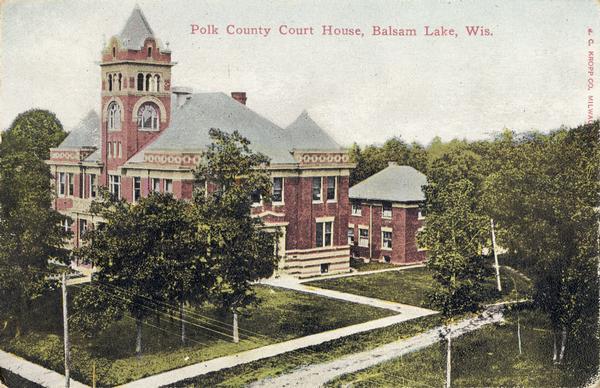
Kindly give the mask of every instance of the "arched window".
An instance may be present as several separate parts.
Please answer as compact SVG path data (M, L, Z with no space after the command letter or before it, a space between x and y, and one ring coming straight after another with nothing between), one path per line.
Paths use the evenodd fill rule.
M120 73L118 73L118 89L119 91L122 90L122 74Z
M121 111L119 105L115 102L113 102L109 105L108 110L108 129L113 130L117 130L121 129Z
M108 79L108 90L111 91L112 91L113 85L113 79L111 74L109 74Z
M112 54L113 58L116 57L116 47L113 47L112 50Z
M152 75L148 74L146 76L146 82L145 89L146 91L150 91L150 84L151 76Z
M160 77L157 73L154 77L155 79L155 91L159 92L160 90Z
M147 52L147 57L151 57L152 55L152 47L148 47Z
M140 108L138 112L138 129L159 130L159 115L158 110L153 104L149 103L144 103Z
M139 91L143 91L144 89L144 76L142 73L138 73L137 82L137 90Z

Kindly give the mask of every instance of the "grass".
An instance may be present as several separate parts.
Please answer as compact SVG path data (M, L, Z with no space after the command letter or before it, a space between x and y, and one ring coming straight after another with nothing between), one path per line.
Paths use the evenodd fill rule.
M566 357L572 361L560 367L552 363L552 340L548 322L544 315L536 311L526 310L520 312L522 344L523 353L519 355L517 333L517 313L513 312L507 315L507 323L488 326L455 339L452 343L452 386L518 386L537 387L582 386L593 376L598 364L597 347L588 346L586 350L580 351L577 346L571 346L572 351ZM442 342L415 353L351 374L345 375L329 382L326 386L335 387L345 386L362 387L380 386L385 387L407 386L424 387L439 387L445 385L446 343Z
M246 364L186 380L180 381L171 386L176 387L188 386L201 387L242 387L255 381L287 373L301 366L325 362L342 357L346 355L371 349L397 340L410 337L428 330L441 324L441 318L436 315L419 318L404 322L388 327L349 336L322 344Z
M350 266L355 269L359 272L371 271L376 270L389 269L398 268L395 265L388 263L372 261L367 263L365 263L363 259L357 258L350 258Z
M204 316L223 322L220 326L212 328L221 334L188 324L186 328L189 340L187 346L181 346L179 338L179 322L163 317L160 321L151 318L143 328L143 355L138 359L134 353L135 322L130 318L115 322L105 331L87 340L72 329L72 377L90 385L92 366L95 362L99 385L117 385L161 372L221 356L227 355L273 343L383 317L394 314L390 311L352 303L339 301L308 294L257 285L256 290L261 302L258 306L250 309L247 316L240 317L241 339L239 345L230 341L230 316L222 316L211 306L196 307L195 311ZM0 345L3 350L11 352L56 371L63 372L62 329L60 295L55 293L39 300L30 310L27 325L27 332L16 338L0 337ZM72 294L78 288L70 287ZM204 326L205 322L193 321Z
M426 293L432 289L433 280L430 272L426 267L409 269L358 276L319 280L305 283L311 286L351 293L369 297L422 307L429 307ZM528 281L517 273L501 267L501 280L503 284L503 290L501 294L496 291L496 278L489 278L485 288L485 300L488 302L509 300L518 297L512 290L517 290L519 298L526 297L531 287Z

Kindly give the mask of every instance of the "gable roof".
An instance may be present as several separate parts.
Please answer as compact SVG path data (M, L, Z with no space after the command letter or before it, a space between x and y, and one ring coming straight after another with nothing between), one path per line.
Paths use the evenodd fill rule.
M154 34L149 24L138 5L136 5L132 12L119 36L120 40L127 49L138 50L143 47L144 43L147 38L154 38Z
M295 149L336 150L341 148L339 144L309 116L308 112L305 109L298 117L295 121L285 128L285 132L293 146L294 150Z
M94 147L100 147L100 117L95 111L91 110L69 133L63 141L57 148L71 148Z
M350 188L348 196L352 199L358 199L379 200L397 202L407 202L424 201L425 197L422 191L422 186L427 184L427 180L426 176L417 170L409 166L400 166L392 164L383 170L362 181Z
M200 93L192 94L190 99L181 107L173 106L170 126L155 140L131 158L128 162L135 163L143 162L145 151L204 151L212 142L208 132L212 128L217 128L230 133L236 130L251 142L250 146L254 151L262 153L270 157L272 163L297 163L290 153L292 147L283 129L245 106L224 93Z

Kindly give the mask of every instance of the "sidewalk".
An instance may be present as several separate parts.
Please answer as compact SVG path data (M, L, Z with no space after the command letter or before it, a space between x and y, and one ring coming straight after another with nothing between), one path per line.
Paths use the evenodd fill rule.
M269 387L273 388L286 387L318 387L339 376L355 372L399 357L403 355L423 349L441 340L440 333L441 326L410 338L391 343L366 351L349 355L329 362L301 367L290 373L279 376L258 381L250 385L250 387ZM485 325L501 321L503 315L497 308L477 318L467 319L452 325L452 338L478 329Z
M362 323L315 334L279 343L269 345L243 352L210 360L196 364L162 373L131 382L121 386L131 388L136 387L140 388L153 387L172 384L182 380L233 367L239 365L297 350L358 333L369 331L389 326L421 316L429 315L436 313L430 310L421 309L420 315L412 313L400 314Z
M301 292L314 294L334 299L337 299L395 311L404 314L412 315L416 317L434 313L434 311L427 309L409 305L373 298L332 290L310 286L300 283L297 279L285 277L275 278L262 281L261 284L265 284L271 286L290 289Z
M50 388L63 387L65 384L65 376L36 364L35 364L15 355L0 350L0 367L9 371L41 386ZM84 388L89 387L70 378L70 386L74 388Z

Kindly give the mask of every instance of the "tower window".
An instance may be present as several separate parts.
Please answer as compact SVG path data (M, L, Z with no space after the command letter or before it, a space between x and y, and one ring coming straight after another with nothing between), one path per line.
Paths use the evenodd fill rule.
M138 73L137 80L137 90L139 91L143 91L144 89L144 76L142 73Z
M112 50L112 55L114 59L116 56L116 47L113 47Z
M159 92L160 90L160 75L156 74L158 75L155 75L155 91Z
M146 91L150 91L151 75L149 74L146 75L145 89Z
M138 112L138 129L159 130L159 116L158 111L153 104L147 103L141 106Z
M121 128L121 111L119 106L116 102L112 102L109 106L108 111L108 129L113 130L120 130Z
M118 90L122 90L122 75L120 72L118 75Z
M109 91L112 91L113 87L113 78L111 74L109 74L108 79L108 87Z
M148 47L147 50L147 56L150 57L152 56L152 47Z

